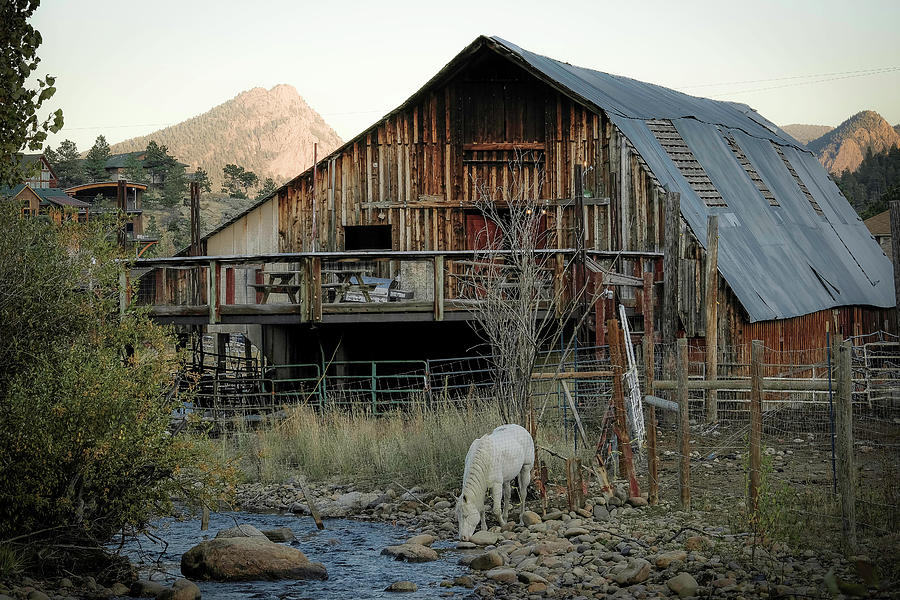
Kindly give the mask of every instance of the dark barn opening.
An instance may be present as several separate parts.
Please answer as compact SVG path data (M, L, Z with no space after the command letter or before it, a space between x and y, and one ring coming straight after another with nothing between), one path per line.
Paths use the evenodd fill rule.
M369 225L367 226L345 226L345 250L349 251L356 250L392 250L391 225Z

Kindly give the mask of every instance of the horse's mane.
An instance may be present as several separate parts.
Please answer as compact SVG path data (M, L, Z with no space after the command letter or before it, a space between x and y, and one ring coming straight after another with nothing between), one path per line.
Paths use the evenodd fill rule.
M471 460L466 466L464 474L464 478L461 495L465 495L468 492L474 492L474 496L471 500L484 502L484 494L487 488L488 469L492 462L492 455L491 451L493 446L488 440L488 436L483 436L473 442L474 450L471 456Z

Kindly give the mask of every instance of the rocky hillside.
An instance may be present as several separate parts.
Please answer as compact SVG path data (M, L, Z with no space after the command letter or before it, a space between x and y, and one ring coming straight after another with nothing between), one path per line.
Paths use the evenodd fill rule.
M795 124L791 124L780 127L782 129L797 140L804 144L808 144L809 142L822 136L834 129L833 127L825 125Z
M270 89L254 88L198 116L142 137L133 138L111 146L111 152L116 153L144 149L151 139L168 147L170 154L190 165L190 170L199 165L208 172L216 192L223 179L222 168L230 162L255 172L260 178L271 177L280 183L294 177L313 163L313 143L318 143L319 157L324 156L341 144L341 139L316 111L312 109L291 85L281 84Z
M875 111L863 111L853 116L834 129L807 143L807 147L817 155L821 163L832 173L839 174L846 170L855 171L860 165L868 150L874 153L884 152L895 146L900 146L900 133Z

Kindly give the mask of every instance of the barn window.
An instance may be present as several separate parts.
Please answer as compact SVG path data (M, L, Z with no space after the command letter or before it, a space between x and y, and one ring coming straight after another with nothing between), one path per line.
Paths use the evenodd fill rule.
M345 238L345 250L349 251L354 250L392 250L391 225L368 225L366 226L347 226L344 228Z
M770 142L772 146L781 159L791 175L802 191L816 214L819 216L825 216L820 206L807 187L800 178L796 171L793 167L784 153L781 147L777 144Z
M701 165L670 120L647 120L646 125L692 188L708 207L719 207L727 205Z
M746 156L737 142L732 136L728 135L725 139L729 147L736 158L759 191L768 202L770 206L778 207L780 204L766 185L752 164Z

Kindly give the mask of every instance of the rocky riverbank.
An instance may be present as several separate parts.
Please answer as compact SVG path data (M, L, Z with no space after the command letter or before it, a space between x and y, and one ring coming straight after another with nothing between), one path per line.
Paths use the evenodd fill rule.
M526 513L525 526L514 523L477 533L470 542L456 544L462 552L462 562L470 567L470 575L440 582L442 597L551 598L652 598L657 597L748 598L831 597L835 595L887 597L898 592L878 588L878 561L865 556L843 557L836 540L826 540L818 549L793 549L784 544L762 544L745 535L734 535L724 527L709 527L709 522L722 522L704 511L684 512L666 502L650 508L644 498L626 498L624 487L619 485L615 496L607 500L594 493L583 508L571 511L552 508L542 517L534 512ZM391 522L420 535L408 549L391 549L399 559L428 560L427 539L455 539L458 530L451 496L397 486L363 492L344 485L318 485L309 488L323 517L345 516ZM308 515L309 510L297 481L278 485L247 485L239 493L240 503L249 510L279 510ZM530 501L529 506L537 507L540 502Z

